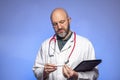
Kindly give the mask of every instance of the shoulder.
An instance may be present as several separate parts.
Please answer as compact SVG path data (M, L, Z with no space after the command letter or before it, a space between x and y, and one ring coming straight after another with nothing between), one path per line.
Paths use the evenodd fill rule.
M53 40L54 42L53 36L52 36L48 38L42 42L42 46L46 46L49 45Z
M42 45L44 45L48 44L50 40L52 37L50 37L46 39L42 42Z
M77 34L76 35L76 39L80 41L90 42L90 40L88 38L81 36Z
M87 38L79 35L77 33L76 35L76 42L80 43L81 44L87 44L92 45L91 41Z

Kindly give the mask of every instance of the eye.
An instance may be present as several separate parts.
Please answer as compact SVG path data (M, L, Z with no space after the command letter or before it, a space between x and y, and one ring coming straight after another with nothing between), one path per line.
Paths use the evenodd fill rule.
M65 22L65 20L62 20L58 22L54 22L51 24L55 27L59 24L64 24Z
M53 26L57 26L58 23L52 23Z
M58 23L62 24L66 21L64 20L62 20Z

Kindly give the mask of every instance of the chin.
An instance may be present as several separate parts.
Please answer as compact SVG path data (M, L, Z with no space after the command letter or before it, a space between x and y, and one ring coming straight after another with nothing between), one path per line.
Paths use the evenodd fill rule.
M58 34L59 37L64 38L66 35L66 33L65 33Z

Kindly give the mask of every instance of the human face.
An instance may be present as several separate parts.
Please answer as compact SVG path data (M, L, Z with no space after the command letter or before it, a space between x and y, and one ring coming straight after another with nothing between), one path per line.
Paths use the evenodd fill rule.
M57 14L53 14L52 18L51 21L52 19L52 24L55 32L60 38L64 39L68 34L70 30L70 18L67 17L66 14L60 13L55 13Z

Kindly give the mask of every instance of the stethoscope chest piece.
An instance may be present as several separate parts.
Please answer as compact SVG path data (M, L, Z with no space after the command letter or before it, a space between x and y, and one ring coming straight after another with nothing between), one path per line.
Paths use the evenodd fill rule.
M65 59L65 64L68 64L69 62L68 58L66 61Z

